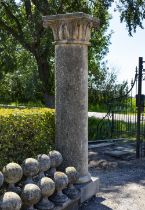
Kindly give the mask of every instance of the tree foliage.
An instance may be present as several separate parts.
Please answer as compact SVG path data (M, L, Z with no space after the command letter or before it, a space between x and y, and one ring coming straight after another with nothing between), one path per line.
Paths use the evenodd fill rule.
M70 12L81 11L91 14L100 18L101 20L101 30L93 32L93 46L94 50L90 51L90 56L94 62L99 73L100 69L99 65L102 58L107 52L108 48L108 43L109 37L104 34L107 29L108 25L109 15L105 8L104 1L100 1L94 2L84 0L78 1L66 1L61 0L57 1L51 0L45 0L41 2L37 0L22 0L17 3L13 0L5 1L1 0L0 5L0 27L1 33L4 37L8 37L11 41L10 46L8 42L7 44L9 49L11 46L11 42L14 49L11 50L3 48L4 59L6 56L6 51L9 52L9 57L13 57L12 62L15 68L22 72L16 63L19 61L15 58L18 47L22 49L23 48L28 51L28 55L30 56L36 69L36 63L38 69L39 77L42 83L42 89L45 97L48 98L48 95L54 94L54 46L52 45L53 39L51 30L47 30L43 28L42 21L42 15L49 15L53 14ZM92 66L91 61L89 64L91 72ZM9 66L5 66L6 69L9 69ZM7 43L3 40L3 45ZM94 57L91 56L95 53Z
M138 26L139 27L143 29L143 23L142 25L144 18L145 20L145 1L143 0L119 0L119 2L117 4L117 8L120 13L120 16L121 22L126 22L126 24L129 34L132 35L134 31L135 33Z
M3 72L2 77L0 81L0 102L8 103L13 102L19 102L23 103L30 102L43 101L42 90L42 82L40 81L37 69L37 65L33 56L27 51L19 45L17 45L17 49L15 52L15 60L13 61L15 65L15 69L13 69L10 71ZM9 68L11 68L10 65Z
M18 98L18 100L26 100L34 98L41 97L39 93L42 92L46 104L50 105L49 100L49 96L54 94L54 47L52 44L53 40L52 31L48 29L43 28L42 21L42 16L61 13L81 11L95 16L100 19L100 29L97 31L93 31L91 40L92 46L89 50L89 84L93 84L94 86L98 86L106 80L107 76L107 72L102 61L107 52L110 41L110 34L106 33L109 25L109 21L110 17L107 9L112 5L113 0L56 0L45 0L41 1L37 0L18 0L20 1L12 0L1 0L0 3L0 78L5 80L5 87L11 91L13 99ZM121 15L121 21L126 21L127 26L130 34L136 30L137 26L142 27L142 21L145 16L145 8L144 0L118 0L116 5ZM36 78L37 82L33 82Z
M12 36L8 36L4 31L0 30L0 79L2 79L3 74L9 72L13 72L14 69L16 69L16 64L15 60L16 56L16 41L13 40Z
M25 49L34 57L38 67L39 77L43 84L43 92L46 98L48 97L48 93L51 94L52 92L52 87L53 87L52 83L54 75L53 68L51 68L51 58L53 54L52 39L52 35L50 30L46 30L43 28L42 21L42 15L39 11L39 6L38 8L29 0L24 0L17 3L13 0L8 0L10 1L1 1L0 4L0 27L2 32L6 33L14 38L15 41L19 44Z

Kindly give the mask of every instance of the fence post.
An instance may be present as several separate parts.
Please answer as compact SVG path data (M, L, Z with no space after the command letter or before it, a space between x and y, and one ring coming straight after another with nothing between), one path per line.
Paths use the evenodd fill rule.
M112 111L112 119L111 132L111 139L113 137L114 129L114 111Z
M140 133L140 129L141 113L141 102L142 86L142 78L143 62L143 57L139 57L139 65L138 80L138 94L137 101L138 99L137 108L137 126L136 141L136 158L140 158L141 156L141 150L140 152L141 144Z

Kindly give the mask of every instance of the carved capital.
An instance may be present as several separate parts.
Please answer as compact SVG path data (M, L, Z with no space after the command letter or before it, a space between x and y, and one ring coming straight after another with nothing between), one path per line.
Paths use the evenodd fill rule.
M98 28L99 24L99 20L96 19L84 13L80 12L81 13L72 13L57 15L47 16L43 17L43 26L46 28L51 27L54 36L55 44L67 44L71 43L78 44L89 44L91 28L93 27Z

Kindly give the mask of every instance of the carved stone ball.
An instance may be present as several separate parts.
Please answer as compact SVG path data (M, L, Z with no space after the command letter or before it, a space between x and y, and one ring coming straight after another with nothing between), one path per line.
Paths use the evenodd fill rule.
M68 183L68 178L66 174L62 172L55 172L54 177L55 184L57 192L58 191L60 191L67 187Z
M39 154L37 157L39 164L39 170L42 171L47 171L50 167L50 157L48 155L44 154Z
M6 192L3 196L1 200L1 209L4 210L20 210L22 205L22 202L20 196L13 192Z
M48 197L52 195L54 193L55 189L55 184L53 180L49 178L45 177L43 177L40 181L39 187L40 187L42 195Z
M26 159L25 159L22 166L23 168L23 172L25 176L32 176L30 177L37 175L39 171L39 163L36 159L32 158L28 158Z
M68 178L70 184L72 184L76 183L77 179L78 181L79 175L77 171L74 167L67 167L65 170L65 172Z
M52 168L56 168L56 167L60 166L63 160L61 153L57 151L53 150L54 151L50 151L49 154L51 162L51 166Z
M10 163L6 165L3 169L4 178L7 183L12 184L16 183L21 180L22 176L23 176L23 172L21 166L19 164L15 163Z
M1 171L0 173L0 187L3 185L4 177Z
M24 203L25 204L29 206L33 205L39 202L39 201L41 197L41 191L39 187L37 185L33 184L26 184L23 189L22 194L22 199Z

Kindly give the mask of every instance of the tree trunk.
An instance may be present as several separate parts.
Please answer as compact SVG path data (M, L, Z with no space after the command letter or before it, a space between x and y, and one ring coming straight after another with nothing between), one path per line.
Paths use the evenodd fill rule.
M50 68L47 60L47 57L42 55L41 56L39 55L40 56L35 56L36 58L37 63L38 67L38 71L40 79L42 83L43 88L42 90L43 92L45 105L50 108L54 108L55 106L54 98L54 94L52 94L53 90L53 85L54 83Z

